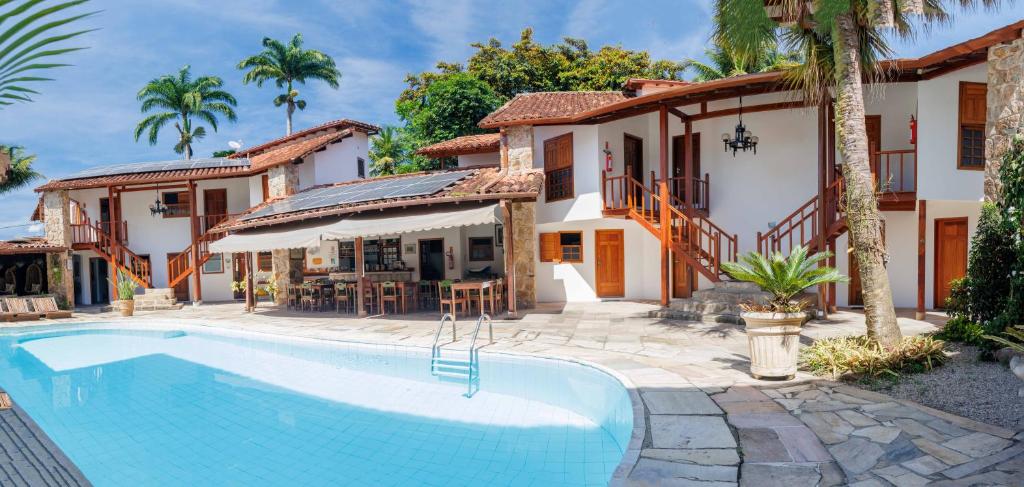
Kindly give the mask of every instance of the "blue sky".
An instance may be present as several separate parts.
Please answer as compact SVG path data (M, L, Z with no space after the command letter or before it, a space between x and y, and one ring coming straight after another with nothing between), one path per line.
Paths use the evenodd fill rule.
M620 44L629 49L646 49L659 58L679 59L702 56L710 31L710 0L653 0L641 3L609 0L536 0L505 2L463 0L395 1L151 0L146 2L93 0L90 8L103 11L84 24L101 29L78 41L91 48L68 57L75 66L51 73L58 80L43 85L37 101L0 110L0 141L22 145L39 156L37 169L49 178L61 177L87 167L112 163L176 159L170 126L155 147L133 139L133 128L141 117L135 95L148 80L191 64L194 73L222 76L228 90L238 98L238 123L222 122L220 129L195 146L197 156L207 156L236 139L248 146L284 135L284 111L271 105L277 90L270 84L261 89L241 84L241 73L234 67L241 58L259 51L262 37L269 36L284 40L301 31L308 47L323 50L335 58L343 74L339 91L318 83L298 88L310 106L295 115L295 126L299 129L337 118L352 118L378 124L397 123L392 101L404 87L404 74L432 68L438 60L462 61L473 51L469 44L495 37L510 45L524 26L533 26L537 40L548 44L566 36L584 37L594 48L604 44ZM901 57L917 56L981 34L1024 17L1024 5L1019 4L996 13L958 12L954 25L940 27L896 48ZM39 228L24 227L37 197L28 189L4 196L0 203L0 239L35 233Z

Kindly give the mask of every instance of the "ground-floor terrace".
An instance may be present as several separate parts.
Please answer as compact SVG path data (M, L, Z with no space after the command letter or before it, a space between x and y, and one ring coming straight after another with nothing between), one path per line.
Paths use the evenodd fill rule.
M494 321L494 343L483 346L481 360L485 365L489 354L522 354L557 358L591 364L617 377L629 389L634 409L634 431L624 458L613 478L613 485L1019 485L1024 475L1024 434L1021 423L1007 427L983 423L906 400L804 375L787 382L756 381L749 376L746 338L740 327L728 324L712 324L649 318L658 305L645 302L611 302L594 304L547 304L522 313L521 319ZM368 318L302 313L263 303L248 315L241 304L208 304L179 311L143 312L128 320L113 313L83 313L67 323L115 322L133 327L196 325L260 333L397 346L430 347L437 331L437 314L430 313ZM827 321L810 321L803 330L804 339L862 333L863 321L857 312L839 311ZM905 334L930 332L944 321L943 315L928 313L926 322L912 319L913 310L903 310L899 322ZM468 341L474 319L461 319L457 325L457 347ZM987 406L961 403L959 413ZM1020 413L1011 406L998 413L1004 416ZM487 388L487 374L482 375L481 388Z

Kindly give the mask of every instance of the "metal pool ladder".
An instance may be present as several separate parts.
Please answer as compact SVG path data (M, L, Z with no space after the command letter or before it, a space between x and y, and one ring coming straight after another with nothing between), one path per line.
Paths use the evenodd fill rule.
M479 371L479 351L475 344L482 324L486 319L488 325L489 343L493 344L493 326L490 316L483 313L476 322L469 349L465 352L469 355L467 359L451 357L447 358L442 356L442 349L438 342L446 322L450 321L452 325L452 343L456 341L455 321L451 314L445 314L441 319L437 329L432 347L431 362L431 375L466 381L467 385L466 397L472 397L479 389L480 376ZM449 352L464 352L461 350L449 349Z

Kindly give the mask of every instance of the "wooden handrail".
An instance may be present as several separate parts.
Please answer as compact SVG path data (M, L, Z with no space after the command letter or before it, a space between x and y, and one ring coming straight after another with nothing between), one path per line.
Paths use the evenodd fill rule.
M201 233L197 241L199 260L200 265L205 264L212 255L209 251L209 243L219 240L228 234L223 231L210 232L210 230L220 223L234 217L239 214L222 214L220 215L205 215L199 216L200 231ZM168 261L168 286L172 288L194 272L192 254L193 248L190 243L184 250Z
M693 196L691 200L693 209L707 213L710 213L710 175L706 172L704 179L697 177L693 177L690 185L685 184L685 177L672 177L668 178L669 191L674 204L683 205L687 186L691 187L693 191ZM652 188L656 187L660 180L654 178L652 171Z
M766 256L774 252L782 252L787 253L797 246L813 246L819 230L819 198L817 194L767 232L757 232L757 246L758 252ZM838 220L846 218L841 199L845 196L845 188L843 178L838 178L825 189L826 223L829 227Z
M873 173L875 177L876 191L880 193L903 193L916 192L916 149L903 149L899 150L878 151L874 153L872 158L873 168Z

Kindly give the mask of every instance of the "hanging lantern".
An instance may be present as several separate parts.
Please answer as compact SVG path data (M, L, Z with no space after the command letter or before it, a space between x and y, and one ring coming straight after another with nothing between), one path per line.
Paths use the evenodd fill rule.
M727 133L722 133L722 140L724 144L724 148L727 153L731 147L734 157L739 149L743 151L752 150L756 155L756 149L759 139L750 131L744 125L742 119L742 95L739 99L739 120L736 126L734 136Z
M155 217L158 214L162 215L166 213L168 209L165 205L163 205L160 197L159 186L157 183L156 194L156 198L153 204L149 208L151 212L151 216Z

